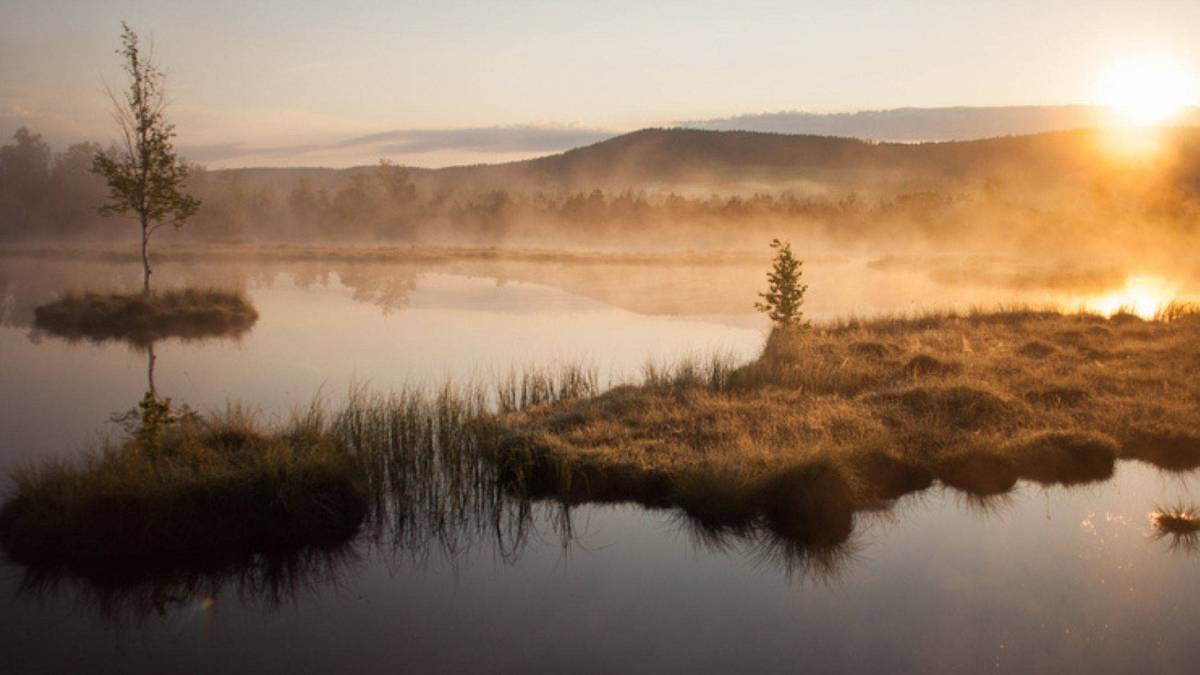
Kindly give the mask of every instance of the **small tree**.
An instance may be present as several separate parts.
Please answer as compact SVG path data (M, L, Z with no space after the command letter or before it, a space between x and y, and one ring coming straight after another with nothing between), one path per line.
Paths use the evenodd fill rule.
M163 74L154 64L151 55L143 54L137 34L122 21L122 49L116 51L124 60L124 69L130 78L129 90L121 98L109 90L121 135L120 144L110 151L97 153L94 158L92 170L106 179L109 190L108 200L99 210L104 215L132 215L139 221L141 232L141 252L144 274L143 293L149 295L151 270L148 257L149 236L168 223L177 229L198 210L200 202L183 190L190 168L176 154L173 147L174 125L167 122L164 113L166 106Z
M793 256L789 243L774 239L770 246L777 251L771 270L767 275L769 286L768 291L758 295L764 300L755 303L756 310L767 313L777 326L787 328L799 328L809 325L804 319L801 309L807 286L800 283L802 262Z

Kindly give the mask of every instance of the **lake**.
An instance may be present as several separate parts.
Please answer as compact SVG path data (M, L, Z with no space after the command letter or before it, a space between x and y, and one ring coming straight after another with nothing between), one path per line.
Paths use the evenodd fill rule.
M856 514L851 539L833 550L805 551L758 533L714 534L673 510L625 504L530 504L514 528L463 522L393 538L368 537L298 560L264 560L208 578L164 578L128 585L62 575L34 574L7 562L0 570L0 672L542 672L1001 671L1189 672L1197 654L1192 626L1200 617L1198 541L1155 537L1149 515L1157 508L1195 501L1194 476L1135 462L1119 462L1112 480L1069 488L1020 483L1009 493L982 500L940 485L903 497L888 511ZM304 261L170 262L156 267L155 282L244 287L260 311L258 324L238 339L155 343L153 379L160 394L204 412L239 400L278 420L318 396L337 401L357 382L373 389L491 380L524 366L583 363L595 368L604 386L636 379L644 365L721 352L743 362L758 354L769 326L751 307L763 279L763 266L452 260L415 264ZM46 460L71 460L120 430L108 418L134 406L147 387L148 353L120 343L70 342L33 329L32 308L69 289L137 288L141 272L135 263L0 258L0 472ZM813 319L1017 303L1057 303L1108 311L1124 305L1147 315L1168 298L1190 298L1195 279L1104 267L1033 266L999 259L828 256L805 263Z

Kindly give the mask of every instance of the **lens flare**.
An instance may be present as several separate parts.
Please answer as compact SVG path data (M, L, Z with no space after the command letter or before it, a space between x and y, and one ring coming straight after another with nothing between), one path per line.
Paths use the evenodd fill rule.
M1096 85L1095 102L1113 108L1126 122L1135 126L1150 126L1162 123L1177 115L1183 108L1196 103L1199 86L1196 79L1173 59L1165 54L1145 54L1116 63L1100 77Z

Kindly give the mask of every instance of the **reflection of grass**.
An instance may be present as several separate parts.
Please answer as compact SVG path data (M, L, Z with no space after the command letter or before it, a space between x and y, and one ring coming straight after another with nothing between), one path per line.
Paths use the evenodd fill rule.
M1195 553L1200 550L1200 510L1195 507L1179 504L1171 507L1160 507L1151 513L1150 519L1154 530L1152 538L1156 540L1163 539L1169 539L1169 543L1172 550L1179 550L1190 553Z
M244 294L234 291L189 288L156 292L148 296L139 293L127 294L97 294L69 295L35 309L35 325L41 330L72 339L88 339L96 341L119 339L145 344L167 337L195 338L224 335L239 335L249 330L257 320L258 314Z

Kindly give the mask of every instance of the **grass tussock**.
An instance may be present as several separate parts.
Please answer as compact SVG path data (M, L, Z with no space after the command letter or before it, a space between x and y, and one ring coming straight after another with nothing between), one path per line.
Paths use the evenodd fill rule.
M1149 515L1153 530L1150 538L1157 540L1167 539L1171 550L1192 554L1200 553L1200 509L1193 505L1185 505L1181 503L1173 506L1159 507Z
M1200 384L1188 374L1200 366L1200 325L1179 312L1150 321L1015 308L1002 311L845 321L804 331L774 331L757 361L738 367L682 368L680 373L648 372L644 384L505 414L488 421L490 452L523 466L522 477L536 494L567 494L571 500L622 499L677 506L711 528L733 531L761 530L823 546L847 540L854 512L885 507L890 501L938 483L983 500L1006 493L1022 480L1045 486L1071 486L1109 479L1119 458L1138 459L1171 471L1200 468L1200 406Z
M228 290L187 288L154 292L150 294L68 294L58 300L35 308L35 325L39 330L70 339L85 339L93 341L124 340L140 344L148 344L163 338L176 337L191 339L215 336L238 336L249 330L258 319L258 313L243 292Z

